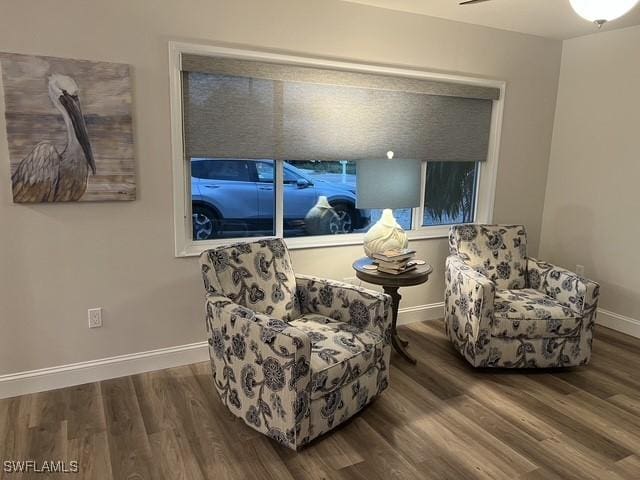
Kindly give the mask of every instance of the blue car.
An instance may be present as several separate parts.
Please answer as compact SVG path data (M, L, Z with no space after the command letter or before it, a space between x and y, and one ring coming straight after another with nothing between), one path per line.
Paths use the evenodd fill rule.
M274 163L268 160L191 159L192 190L193 238L197 240L263 235L273 235L274 211ZM284 229L287 236L304 235L304 218L317 201L319 196L325 196L338 215L330 231L335 234L349 233L367 226L370 221L369 211L356 209L355 185L345 183L333 183L319 179L313 179L294 166L285 162L284 167Z

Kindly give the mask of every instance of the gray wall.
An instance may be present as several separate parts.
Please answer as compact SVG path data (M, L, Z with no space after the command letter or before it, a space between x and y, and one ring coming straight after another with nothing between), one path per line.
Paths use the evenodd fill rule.
M640 264L640 251L637 247L640 230L638 219L640 200L638 181L640 177L640 61L640 26L602 33L564 41L562 65L544 214L541 255L550 261L574 270L577 263L585 266L585 275L601 283L600 307L634 319L640 319L640 282L637 269Z
M0 51L71 57L133 64L135 117L140 199L130 203L27 205L11 204L4 120L0 122L0 374L21 371L200 341L204 338L202 290L196 260L173 257L172 203L167 42L172 39L199 42L215 42L315 56L412 67L497 78L508 81L494 219L500 222L523 222L529 228L531 251L537 253L561 53L561 42L332 0L180 0L115 0L95 2L76 0L0 0ZM297 271L340 279L351 276L350 262L363 254L360 246L294 251L293 258ZM435 266L435 275L428 285L404 290L403 307L442 301L446 240L415 241L412 245ZM88 330L85 310L95 306L104 307L104 328Z

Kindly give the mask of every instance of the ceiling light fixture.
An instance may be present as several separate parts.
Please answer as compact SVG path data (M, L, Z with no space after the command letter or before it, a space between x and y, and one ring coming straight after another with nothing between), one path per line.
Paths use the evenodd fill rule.
M570 0L570 3L575 12L583 18L595 23L599 28L605 23L623 16L627 13L637 4L639 0Z

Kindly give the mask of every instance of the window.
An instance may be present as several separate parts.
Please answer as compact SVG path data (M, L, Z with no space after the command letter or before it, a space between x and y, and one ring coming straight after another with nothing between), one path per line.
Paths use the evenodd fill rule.
M375 209L369 210L356 208L356 162L343 160L341 161L293 161L288 163L299 169L315 189L316 197L323 196L327 197L329 203L333 208L336 215L331 215L328 231L306 231L303 235L318 235L355 233L363 233L381 217L382 210ZM407 230L411 230L411 209L393 210L399 223ZM285 218L287 209L287 202L285 197ZM285 230L285 236L294 236L294 234L287 235ZM294 203L293 197L289 202ZM285 184L286 182L286 170L285 168Z
M273 187L273 164L249 160L192 158L191 165L192 236L193 241L201 241L247 237L258 237L275 235L274 218L275 191Z
M478 184L478 175L479 169L478 162L428 162L427 167L424 210L422 226L448 225L474 222L476 211L476 195Z
M449 224L490 220L504 85L498 82L381 68L382 75L373 67L322 61L220 48L171 43L171 86L177 255L195 254L218 243L249 237L285 236L290 247L361 243L363 234L380 218L382 210L357 208L357 162L380 157L390 148L406 154L398 158L422 159L422 203L418 207L394 210L394 216L411 238L444 236Z
M370 224L370 211L356 208L356 162L342 161L286 161L284 165L284 237L298 237L328 235L342 235L361 231Z

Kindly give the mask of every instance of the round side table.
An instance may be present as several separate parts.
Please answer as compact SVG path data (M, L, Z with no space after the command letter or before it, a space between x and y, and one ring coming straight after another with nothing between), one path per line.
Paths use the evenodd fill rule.
M415 365L417 362L406 350L408 342L398 336L397 329L397 321L399 305L402 296L398 293L399 287L414 286L425 283L432 272L432 268L429 264L419 265L414 270L396 275L388 274L374 270L368 270L363 267L375 264L371 258L365 257L355 261L352 266L356 273L356 277L365 282L376 285L382 286L385 293L391 296L392 300L392 329L391 336L392 344L396 351L404 358Z

